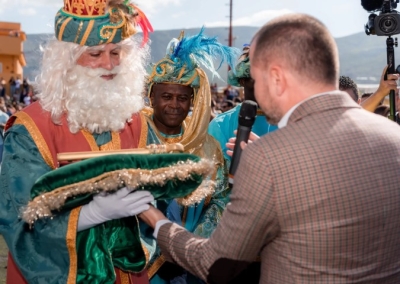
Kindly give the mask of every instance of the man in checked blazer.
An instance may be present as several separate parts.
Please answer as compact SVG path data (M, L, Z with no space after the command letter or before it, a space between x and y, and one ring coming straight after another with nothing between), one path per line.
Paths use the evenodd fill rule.
M338 91L339 60L336 44L324 25L313 17L300 14L290 14L271 21L258 31L253 40L251 54L251 73L255 83L256 99L270 122L278 125L280 129L259 139L244 149L236 175L230 203L227 207L217 228L209 239L203 239L190 234L183 228L166 220L164 216L154 208L142 213L141 218L155 228L155 234L164 256L210 283L226 283L260 255L262 266L260 283L400 283L400 129L397 124L387 119L364 110L345 93Z

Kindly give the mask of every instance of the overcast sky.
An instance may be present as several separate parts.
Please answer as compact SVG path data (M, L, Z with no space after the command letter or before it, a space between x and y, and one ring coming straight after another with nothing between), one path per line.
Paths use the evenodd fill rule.
M306 13L316 17L326 24L335 38L353 34L364 30L363 26L367 22L368 14L361 6L359 0L335 0L331 1L323 0L233 0L233 25L252 26L261 26L270 19L283 13L296 12ZM148 16L155 30L175 29L199 27L203 25L207 27L229 26L229 0L136 0L135 2ZM0 21L20 22L24 31L28 34L37 33L52 33L54 16L58 10L63 4L63 0L0 0Z

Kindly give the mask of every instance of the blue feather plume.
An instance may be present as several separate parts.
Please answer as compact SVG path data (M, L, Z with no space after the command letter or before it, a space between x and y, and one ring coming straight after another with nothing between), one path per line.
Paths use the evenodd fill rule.
M216 37L209 37L203 34L205 29L203 26L198 34L190 37L183 37L178 43L174 42L172 46L174 50L170 50L170 57L178 66L179 64L182 68L185 64L187 69L191 70L201 65L212 72L212 74L220 78L217 70L221 67L223 63L227 63L232 68L230 69L235 70L235 63L241 51L237 48L225 46L218 42ZM214 60L220 60L219 66L216 69L214 65Z

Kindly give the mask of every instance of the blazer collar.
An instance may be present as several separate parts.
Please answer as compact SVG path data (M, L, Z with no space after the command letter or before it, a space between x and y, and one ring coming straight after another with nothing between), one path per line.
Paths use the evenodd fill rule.
M348 94L344 92L340 92L342 93L329 94L309 99L299 105L293 112L289 118L288 124L298 121L307 116L312 114L326 111L339 108L362 108L358 104L354 102Z

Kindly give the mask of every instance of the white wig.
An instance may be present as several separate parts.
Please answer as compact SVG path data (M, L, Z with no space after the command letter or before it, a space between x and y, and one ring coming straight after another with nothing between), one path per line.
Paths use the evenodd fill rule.
M121 64L114 69L119 74L112 80L108 81L101 78L96 70L80 66L76 64L79 57L86 51L88 47L52 39L43 49L43 57L41 74L36 77L35 87L38 93L37 97L42 107L51 113L53 123L60 124L62 115L66 114L69 127L71 132L75 133L84 127L91 132L118 131L123 129L126 121L143 107L143 93L146 74L145 65L149 57L149 46L140 47L140 37L132 37L119 43L121 47ZM110 72L102 69L105 74Z

